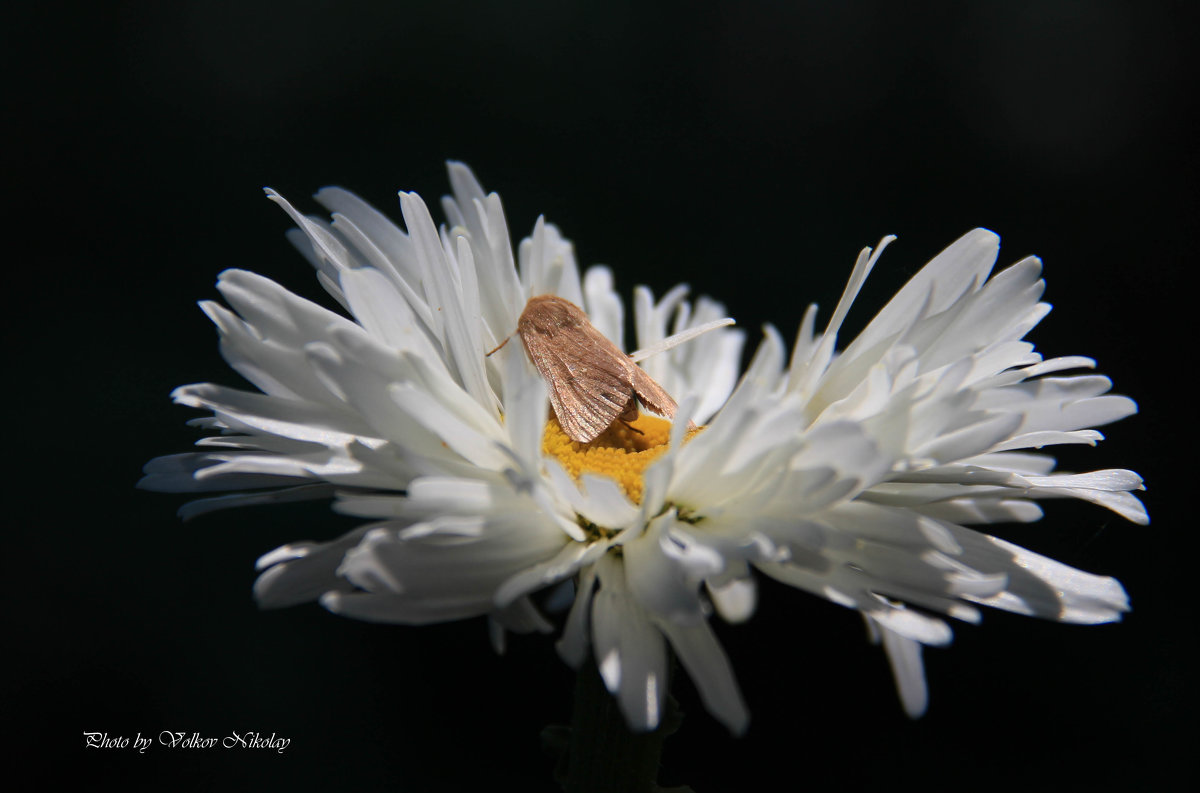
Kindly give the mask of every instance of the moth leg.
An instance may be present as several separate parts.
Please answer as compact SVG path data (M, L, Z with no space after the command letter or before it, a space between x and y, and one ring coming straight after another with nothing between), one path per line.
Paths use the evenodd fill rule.
M644 435L644 432L633 426L631 422L635 421L638 417L639 413L637 400L636 396L631 395L622 414L617 419L631 431L639 435Z
M506 345L512 337L512 333L501 342L501 343L490 351L485 354L485 358L489 357L493 354L498 351Z
M618 419L628 430L636 434L640 435L644 435L643 431L635 427L628 421L626 421L623 417Z

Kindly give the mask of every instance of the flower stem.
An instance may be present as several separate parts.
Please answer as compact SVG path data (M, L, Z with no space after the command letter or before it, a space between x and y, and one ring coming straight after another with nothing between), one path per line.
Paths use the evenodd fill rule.
M656 782L664 740L677 729L681 720L677 704L668 693L662 719L658 728L651 732L637 733L629 729L615 699L606 689L594 662L589 658L577 673L565 779L561 780L565 793L654 793L659 790Z

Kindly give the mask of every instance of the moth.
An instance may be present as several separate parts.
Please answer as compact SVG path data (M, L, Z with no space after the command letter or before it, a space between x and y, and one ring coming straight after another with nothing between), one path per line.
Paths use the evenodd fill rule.
M650 348L628 356L594 327L581 307L561 297L548 294L530 298L519 319L516 330L529 357L549 386L549 396L554 412L566 435L582 444L592 441L618 420L628 423L637 418L639 404L668 419L673 419L678 406L669 393L638 365L636 361L670 348L712 329L733 323L732 319L717 320L675 335ZM500 350L512 335L488 354Z

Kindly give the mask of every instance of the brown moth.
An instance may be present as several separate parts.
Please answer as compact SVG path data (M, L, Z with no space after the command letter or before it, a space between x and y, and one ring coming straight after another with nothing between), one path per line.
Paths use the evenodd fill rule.
M592 441L618 420L629 422L636 418L638 401L650 410L671 420L677 409L676 401L629 356L597 330L580 307L558 296L548 294L530 298L519 319L516 330L530 359L548 384L551 404L561 426L571 439L584 444ZM506 338L493 352L508 343Z

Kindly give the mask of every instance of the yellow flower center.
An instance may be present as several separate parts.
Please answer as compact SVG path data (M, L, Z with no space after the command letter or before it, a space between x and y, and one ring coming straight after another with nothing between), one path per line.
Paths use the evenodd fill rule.
M585 444L573 440L566 435L552 412L544 430L542 452L558 460L577 482L585 471L615 479L633 503L640 504L644 488L643 475L648 466L668 449L671 422L655 416L639 413L638 417L627 424L618 420L594 440Z

